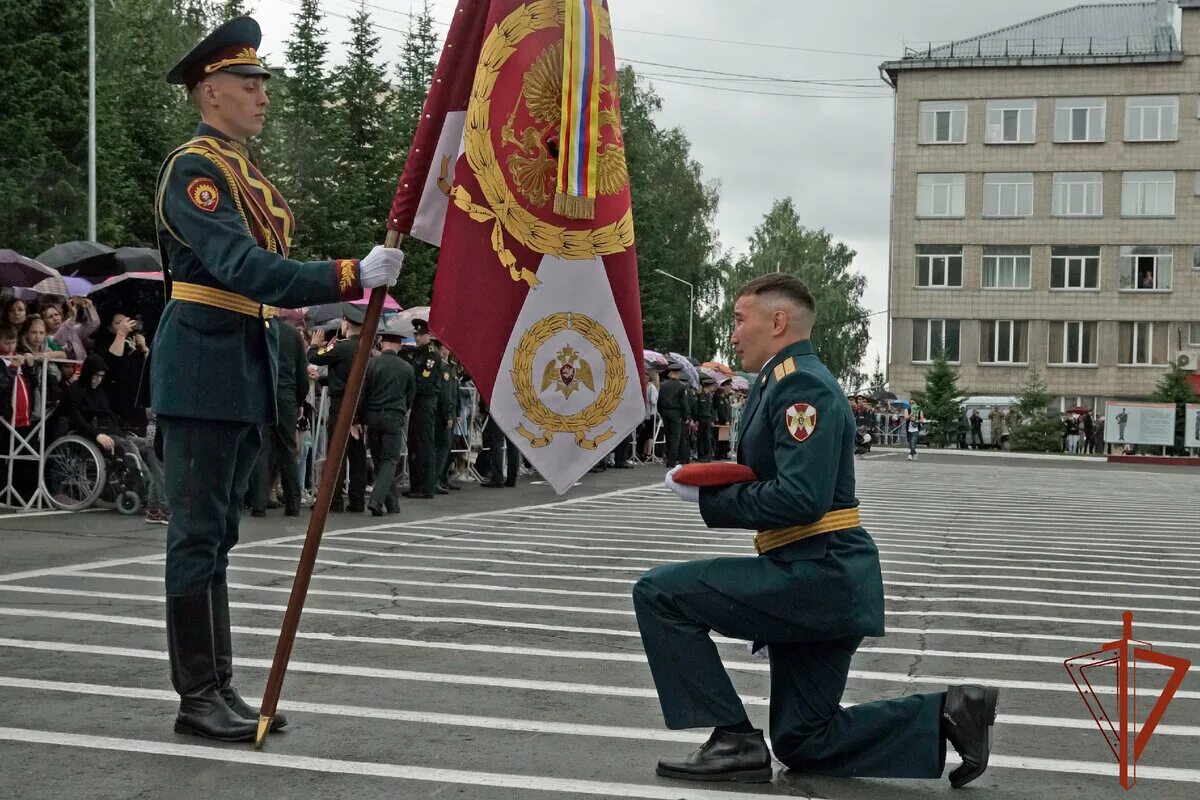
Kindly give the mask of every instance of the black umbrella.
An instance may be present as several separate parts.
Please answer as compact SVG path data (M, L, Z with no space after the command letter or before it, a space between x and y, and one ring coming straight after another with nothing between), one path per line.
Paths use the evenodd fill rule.
M877 402L896 400L897 396L893 393L887 390L882 390L870 395L871 399Z
M119 313L134 317L141 317L143 329L147 338L152 338L165 308L163 277L161 272L129 273L113 277L94 287L88 295L93 301L101 320L106 323L113 314Z
M55 268L65 275L77 274L75 270L81 264L96 258L102 262L108 260L115 251L110 247L99 243L87 241L73 241L57 245L40 254L36 260L48 266Z
M113 255L114 260L120 269L117 274L139 272L154 272L161 271L162 267L160 254L157 250L143 247L119 247Z

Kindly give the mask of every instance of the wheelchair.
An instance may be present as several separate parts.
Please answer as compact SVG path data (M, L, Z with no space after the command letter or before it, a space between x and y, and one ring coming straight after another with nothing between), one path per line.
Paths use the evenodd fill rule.
M46 450L42 471L42 487L53 505L63 511L79 511L95 505L102 508L114 508L123 515L134 515L139 513L145 505L149 486L143 461L135 448L118 445L114 454L107 453L97 444L76 434L69 434L54 441Z

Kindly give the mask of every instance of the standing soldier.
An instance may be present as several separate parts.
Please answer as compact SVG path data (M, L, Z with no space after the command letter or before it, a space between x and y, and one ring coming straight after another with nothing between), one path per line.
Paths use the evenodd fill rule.
M713 426L714 408L713 393L715 389L715 381L705 375L701 380L702 388L696 399L695 417L697 422L697 456L699 462L711 462L713 457Z
M438 393L442 367L440 350L431 343L431 334L426 320L416 319L413 323L417 345L413 358L416 381L416 390L410 418L408 444L410 488L404 496L422 499L432 499L436 481L436 467L435 434Z
M668 380L664 381L659 391L658 409L665 431L664 464L668 469L689 461L686 451L687 445L683 430L688 406L686 396L687 388L681 379L682 367L679 363L671 363L667 369Z
M678 484L669 473L665 482L684 501L697 502L704 521L711 527L754 529L758 557L725 558L662 566L649 571L633 588L635 613L668 728L715 727L707 743L686 758L660 760L657 775L700 781L770 781L772 760L761 732L752 726L708 633L712 631L767 647L771 674L770 731L775 757L799 772L846 777L935 778L943 773L947 740L964 759L948 776L957 788L981 776L988 762L998 690L979 686L954 686L950 690L841 707L852 656L865 636L884 635L884 596L877 547L860 523L854 476L854 419L838 383L814 353L810 339L815 313L813 298L803 283L788 274L771 274L747 283L736 296L733 344L747 369L760 370L740 425L738 462L751 467L756 480L704 489Z
M264 426L264 444L254 472L252 506L255 516L265 515L271 485L275 475L279 475L286 516L294 517L300 515L300 490L296 446L296 435L299 410L307 396L309 381L307 375L306 347L301 332L281 315L279 330L278 363L276 393L276 423Z
M349 303L343 303L342 338L326 344L324 331L320 329L314 331L307 357L310 364L328 367L328 390L330 399L329 426L330 431L338 417L355 352L358 346L365 314L362 307ZM361 433L357 436L352 433L347 443L344 463L337 465L326 463L325 469L337 469L337 477L331 501L331 511L340 513L348 509L352 514L365 511L365 492L367 479L366 448ZM349 469L349 483L348 502L344 502L344 487L347 465Z
M168 300L157 332L151 368L151 395L163 441L166 494L173 516L167 532L165 578L168 651L172 684L181 697L175 731L230 741L254 739L258 717L232 686L232 653L227 584L228 554L238 540L240 509L261 442L261 428L276 416L277 306L296 307L360 297L364 289L393 284L404 260L400 250L377 247L363 260L300 262L287 258L294 221L285 201L249 157L246 141L262 131L268 103L264 86L269 74L256 54L262 34L255 20L242 16L225 23L189 52L167 75L168 83L184 85L203 119L193 139L169 154L159 176L155 208ZM272 728L285 724L277 715Z
M371 359L367 368L363 397L364 414L375 472L374 485L368 506L373 517L397 512L399 508L395 477L403 443L404 424L415 393L416 385L413 368L401 355L404 335L389 325L381 334L383 352L379 357Z
M716 425L725 429L726 435L725 439L716 443L715 448L716 457L720 460L728 460L730 452L730 439L728 427L732 424L732 405L730 397L731 390L728 381L718 388L714 397L714 418Z
M458 369L448 349L435 337L431 337L432 345L437 348L442 360L441 377L439 382L435 411L435 469L436 479L435 490L437 494L448 494L451 490L460 488L449 484L449 467L453 436L453 428L458 412L458 392L459 378Z

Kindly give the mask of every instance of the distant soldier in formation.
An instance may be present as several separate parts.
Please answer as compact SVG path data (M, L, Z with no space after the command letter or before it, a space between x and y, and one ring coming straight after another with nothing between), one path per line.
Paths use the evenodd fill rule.
M413 355L413 363L416 381L416 391L410 417L408 445L410 487L404 496L421 499L433 499L437 481L436 438L437 406L443 366L440 348L432 343L430 329L426 320L416 319L413 323L417 346Z

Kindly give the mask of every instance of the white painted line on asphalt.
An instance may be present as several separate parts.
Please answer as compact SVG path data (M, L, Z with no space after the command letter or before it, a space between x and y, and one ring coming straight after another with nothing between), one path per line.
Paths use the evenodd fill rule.
M318 562L318 567L331 567L342 569L388 570L394 571L401 569L405 572L424 572L476 577L506 577L588 583L616 584L627 587L633 586L632 578L611 578L577 575L551 575L543 572L527 573L484 571L476 569L384 564L373 564L354 562L333 561L323 559ZM255 559L279 561L295 564L297 558L258 553L238 554L237 562L246 559ZM235 570L242 567L235 565Z
M1097 555L1071 559L1039 558L1019 558L979 555L974 552L956 551L952 548L935 548L901 545L886 545L879 548L882 556L891 555L926 558L928 563L940 560L952 562L956 568L964 561L977 561L1000 562L1019 565L1021 569L1035 570L1046 564L1068 564L1082 567L1093 566L1109 568L1116 566L1149 570L1150 575L1161 573L1181 573L1181 578L1200 574L1200 569L1189 567L1178 567L1148 559L1127 559L1117 556L1101 561ZM1128 563L1133 560L1151 561L1145 565ZM1082 574L1090 574L1088 570L1076 570ZM997 549L993 552L1012 552L1004 549Z
M434 542L401 542L353 536L339 536L336 541L375 544L396 548L400 547L409 548L495 552L501 548L504 553L518 553L559 558L576 558L580 556L603 558L620 561L660 562L669 559L620 556L605 554L601 551L629 552L630 548L579 545L573 546L559 545L559 549L583 552L551 552L513 547L514 544L533 546L546 545L542 542L470 539L476 544L496 546L475 547ZM751 555L755 552L748 546L745 550L703 551L709 557ZM670 555L698 555L690 551L678 550L644 549L640 552Z
M418 553L388 552L358 548L345 548L335 545L328 546L322 545L321 553L331 552L373 556L387 559L391 558L411 560L424 560L464 562L479 564L496 564L544 568L548 567L575 570L597 570L606 571L644 573L649 567L630 567L601 564L582 564L509 560L508 559L461 556L444 556ZM269 545L274 548L293 549L300 550L302 545ZM497 552L493 549L488 552Z
M708 739L705 733L521 719L440 713L399 709L327 704L280 700L280 710L333 716L481 728L485 729L610 738L701 743ZM0 676L0 687L112 697L179 702L176 692L147 688L52 681ZM999 714L996 721L1000 725L1019 725L1093 731L1098 731L1095 721L1088 719ZM1200 737L1200 726L1160 724L1155 730L1155 735ZM261 698L245 695L244 699L253 707L261 705ZM842 707L849 708L859 705L842 703Z
M332 774L363 776L400 780L571 794L594 795L611 798L646 798L652 800L778 800L778 794L748 793L558 778L554 777L444 769L427 766L413 766L278 754L245 748L227 749L211 746L182 744L58 732L1 727L0 739L30 744L40 744L185 758Z
M943 578L949 580L969 580L980 579L984 585L994 587L997 579L1007 582L1017 581L1034 583L1073 584L1086 586L1097 585L1107 587L1135 587L1165 590L1175 590L1188 591L1197 588L1194 584L1177 584L1110 580L1100 580L1081 578L1043 577L1027 575L982 575L967 573L946 573L907 571L885 568L882 574L913 577ZM886 561L890 564L900 564L905 563L924 566L921 562L908 562ZM1020 587L1026 589L1032 590L1036 587ZM1173 594L1168 596L1173 599L1178 596ZM1096 590L1089 590L1089 593L1096 594ZM1132 596L1154 596L1136 594ZM1200 594L1195 599L1200 600Z
M415 671L324 663L291 661L291 671L316 674L508 689L632 698L658 698L655 690L650 688L508 678L495 676ZM1018 690L1075 693L1078 689L1065 677L1058 682L1020 680L979 676L911 675L878 671L850 670L847 677L852 680L875 681L906 686L940 686L968 683ZM165 651L38 640L0 638L0 647L62 653L81 654L166 661L168 655ZM270 659L238 658L238 665L243 668L269 669L272 663ZM759 706L770 705L767 697L741 695L744 704ZM1179 690L1174 697L1179 700L1200 700L1200 691ZM1099 694L1116 695L1116 687L1093 683L1092 690Z

